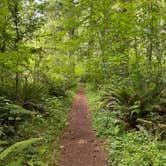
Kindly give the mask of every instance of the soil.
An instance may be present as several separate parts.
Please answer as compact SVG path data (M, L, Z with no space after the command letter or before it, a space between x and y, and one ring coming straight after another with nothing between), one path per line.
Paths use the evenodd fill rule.
M91 121L91 116L88 107L87 96L86 98L85 92L83 88L82 88L78 90L78 91L69 114L69 126L65 132L62 138L62 143L61 148L62 150L60 159L59 164L59 166L107 166L105 150L102 147L102 143L97 139L95 133L92 128Z

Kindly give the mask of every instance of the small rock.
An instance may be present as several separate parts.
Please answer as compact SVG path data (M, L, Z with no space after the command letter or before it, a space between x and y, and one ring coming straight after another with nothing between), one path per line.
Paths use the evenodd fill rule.
M60 148L61 149L63 149L65 147L61 145Z

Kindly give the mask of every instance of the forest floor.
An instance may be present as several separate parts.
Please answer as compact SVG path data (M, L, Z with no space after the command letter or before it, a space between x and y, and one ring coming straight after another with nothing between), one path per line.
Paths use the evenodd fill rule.
M62 144L61 148L62 150L60 159L59 164L58 166L107 166L105 150L102 147L102 142L97 139L95 133L92 128L91 120L91 116L88 107L87 97L83 88L82 88L78 90L78 91L74 101L72 105L71 110L69 114L69 126L66 130L62 138Z

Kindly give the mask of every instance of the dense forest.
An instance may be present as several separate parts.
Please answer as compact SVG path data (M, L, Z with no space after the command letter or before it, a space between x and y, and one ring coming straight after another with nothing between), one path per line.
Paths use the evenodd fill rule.
M67 117L68 111L73 99L76 90L79 86L83 86L86 90L92 115L93 125L98 137L107 139L104 145L108 156L108 163L112 166L166 166L166 0L120 0L0 0L0 166L56 166L60 153L60 137L64 130L68 125Z

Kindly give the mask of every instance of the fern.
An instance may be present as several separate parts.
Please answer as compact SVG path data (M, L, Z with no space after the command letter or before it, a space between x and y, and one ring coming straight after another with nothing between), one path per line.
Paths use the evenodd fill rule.
M22 166L22 160L20 159L16 161L13 161L9 163L6 165L4 166Z
M30 139L19 142L16 143L12 145L5 150L1 153L0 154L0 160L2 160L6 157L11 153L17 150L17 151L21 151L27 147L29 145L41 140L41 138L30 138Z

